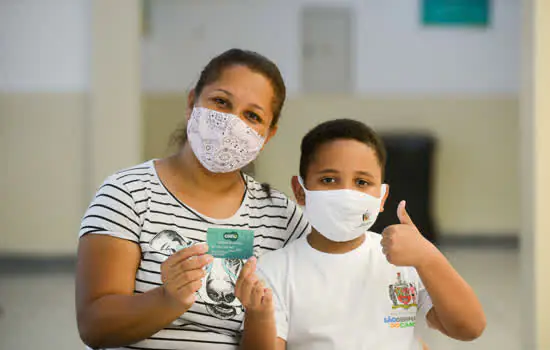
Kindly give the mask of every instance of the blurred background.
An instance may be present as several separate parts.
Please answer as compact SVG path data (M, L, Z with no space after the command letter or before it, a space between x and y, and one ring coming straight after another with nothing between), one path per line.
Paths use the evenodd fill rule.
M0 0L0 185L0 349L82 349L75 326L73 272L79 222L98 185L112 172L148 159L170 155L170 136L184 121L187 94L205 64L215 55L233 47L257 51L278 63L287 84L288 97L277 135L250 169L255 176L290 195L290 177L298 172L299 140L313 126L328 119L347 117L362 120L382 134L389 147L388 181L392 187L392 200L407 199L411 213L428 237L442 248L453 264L474 287L486 309L489 324L485 334L473 343L458 343L421 328L421 335L433 349L528 349L520 345L519 237L521 224L520 187L520 110L522 38L522 5L520 0L453 1L391 0L116 0ZM396 220L393 209L380 218L379 228Z

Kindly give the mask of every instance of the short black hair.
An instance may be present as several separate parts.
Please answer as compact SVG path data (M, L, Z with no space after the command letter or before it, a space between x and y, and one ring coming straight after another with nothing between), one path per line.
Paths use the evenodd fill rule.
M336 140L356 140L372 148L375 152L379 164L382 170L382 177L384 177L384 171L386 163L386 151L383 143L379 136L367 125L359 121L351 119L337 119L325 122L318 125L308 132L302 139L301 146L300 169L299 168L300 175L304 181L309 167L315 156L319 148L326 143Z

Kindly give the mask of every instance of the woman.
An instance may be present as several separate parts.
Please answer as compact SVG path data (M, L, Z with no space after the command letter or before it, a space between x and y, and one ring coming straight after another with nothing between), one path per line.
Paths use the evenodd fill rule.
M172 349L237 349L244 312L243 307L235 296L234 287L244 262L238 259L214 259L206 253L205 241L207 228L228 227L254 230L255 256L281 247L306 233L309 227L296 205L282 194L260 184L239 170L254 159L275 133L285 97L285 85L276 65L257 53L233 49L214 58L203 70L195 87L188 96L187 132L178 153L168 158L150 161L110 176L100 188L82 220L78 253L76 292L78 328L83 341L92 348Z

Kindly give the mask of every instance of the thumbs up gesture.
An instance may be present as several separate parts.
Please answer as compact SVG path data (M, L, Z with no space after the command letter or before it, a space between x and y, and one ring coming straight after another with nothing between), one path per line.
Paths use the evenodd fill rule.
M390 263L397 266L411 266L417 268L434 256L438 251L436 247L431 243L419 232L406 210L406 201L401 201L397 210L397 215L401 224L388 226L382 233L382 238L381 243L383 252Z

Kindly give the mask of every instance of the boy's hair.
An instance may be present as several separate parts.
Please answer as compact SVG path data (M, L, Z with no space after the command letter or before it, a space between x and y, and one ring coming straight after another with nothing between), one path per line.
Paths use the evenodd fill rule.
M352 119L337 119L321 123L307 133L302 140L301 147L300 170L299 168L300 175L304 181L309 167L315 156L320 146L335 140L356 140L372 148L375 152L377 159L382 171L382 178L384 178L384 171L386 163L386 153L384 145L382 141L376 133L369 127L363 123Z

